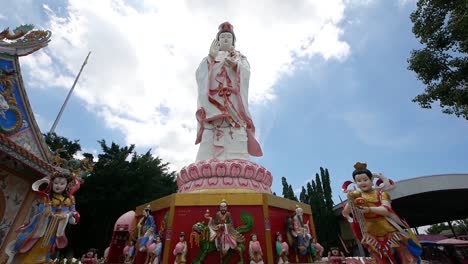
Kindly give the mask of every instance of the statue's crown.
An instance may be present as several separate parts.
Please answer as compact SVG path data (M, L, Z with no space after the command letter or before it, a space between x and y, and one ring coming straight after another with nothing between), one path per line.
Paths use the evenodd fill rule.
M354 166L355 169L358 170L363 170L367 169L367 164L365 163L357 162Z
M229 32L233 34L234 34L233 27L233 25L228 22L223 22L225 23L220 24L218 28L219 32L218 34L225 32Z

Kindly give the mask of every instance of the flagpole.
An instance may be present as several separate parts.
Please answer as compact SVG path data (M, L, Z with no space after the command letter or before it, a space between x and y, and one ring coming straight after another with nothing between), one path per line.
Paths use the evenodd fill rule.
M73 84L62 106L55 120L53 125L50 130L49 133L54 133L58 123L69 100L74 90L76 84L78 80L85 65L87 64L89 56L90 56L91 52L90 50L86 58L83 63L79 72L75 79Z

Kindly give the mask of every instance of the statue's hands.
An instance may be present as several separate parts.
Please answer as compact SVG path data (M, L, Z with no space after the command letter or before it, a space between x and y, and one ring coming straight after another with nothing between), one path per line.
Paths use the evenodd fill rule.
M73 211L72 213L72 217L74 220L74 224L77 224L80 220L80 215L77 211Z
M226 66L235 70L237 66L237 62L232 59L228 57L227 57L224 62Z
M371 212L370 207L364 206L366 207L360 207L362 206L358 207L362 213L370 213Z
M343 214L343 218L344 216L346 220L350 223L354 222L353 221L353 219L349 213L347 214Z
M218 41L215 39L214 39L211 45L209 52L209 56L213 59L215 59L217 56L219 51L219 47L220 47L219 41Z
M49 202L50 203L46 203L44 209L44 215L49 216L51 215L51 203Z

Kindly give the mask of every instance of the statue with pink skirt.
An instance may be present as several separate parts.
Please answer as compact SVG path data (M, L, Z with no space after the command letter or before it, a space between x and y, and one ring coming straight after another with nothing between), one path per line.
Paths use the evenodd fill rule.
M255 233L254 232L251 236L251 240L249 243L249 248L250 264L263 264L263 255L260 243L258 240L257 234Z
M175 258L174 264L180 264L185 263L187 262L186 257L188 248L187 247L187 243L185 240L185 233L183 232L181 232L179 236L179 241L176 245L173 251L173 256L174 254Z

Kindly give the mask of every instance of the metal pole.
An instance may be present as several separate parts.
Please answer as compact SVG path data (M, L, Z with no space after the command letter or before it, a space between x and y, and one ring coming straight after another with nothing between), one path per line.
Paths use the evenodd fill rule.
M91 51L90 50L86 58L83 63L79 72L75 79L73 84L62 106L55 120L53 125L50 130L49 133L54 133L57 125L65 108L72 93L84 67L87 63L89 57L91 53Z
M458 239L457 235L452 225L451 221L448 221L448 224L452 232L452 234L453 234L455 239Z

